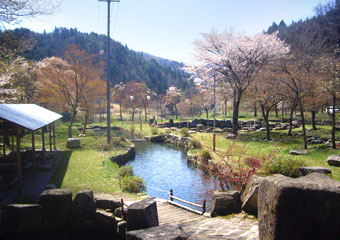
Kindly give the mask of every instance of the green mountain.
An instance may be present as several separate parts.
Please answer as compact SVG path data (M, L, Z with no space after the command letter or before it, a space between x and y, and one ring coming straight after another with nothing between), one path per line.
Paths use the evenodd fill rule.
M132 50L117 41L111 40L111 63L110 67L111 75L111 81L113 84L130 81L145 82L148 87L157 93L165 93L169 86L173 85L179 88L184 89L188 88L192 83L188 80L190 76L181 69L182 64L164 59L160 61L161 58L154 57L150 55ZM52 33L39 33L33 32L28 29L21 29L12 30L14 35L31 39L35 43L32 49L21 54L26 58L38 61L46 57L56 56L63 57L66 46L70 44L76 44L89 53L95 55L98 62L106 63L106 49L107 39L105 35L101 35L94 33L84 33L80 32L76 29L56 28Z

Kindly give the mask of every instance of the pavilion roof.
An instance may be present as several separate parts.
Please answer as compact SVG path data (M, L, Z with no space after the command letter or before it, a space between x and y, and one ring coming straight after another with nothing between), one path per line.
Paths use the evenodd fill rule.
M8 121L15 124L34 131L43 127L61 118L61 115L47 109L39 106L35 104L0 104L0 118Z

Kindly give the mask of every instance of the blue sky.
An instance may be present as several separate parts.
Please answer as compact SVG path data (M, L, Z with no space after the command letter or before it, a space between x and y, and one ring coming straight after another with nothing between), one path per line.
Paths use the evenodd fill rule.
M287 23L312 16L314 7L319 3L324 3L328 0L121 0L120 4L115 2L112 7L111 28L111 37L135 50L178 61L190 62L194 48L193 43L195 39L199 39L202 32L210 32L213 28L219 31L232 28L250 35L266 30L274 21L279 22L283 20ZM94 0L64 0L59 11L52 16L25 21L14 27L25 27L38 32L45 30L49 32L58 27L76 28L83 32L94 32L106 34L107 20L107 3Z

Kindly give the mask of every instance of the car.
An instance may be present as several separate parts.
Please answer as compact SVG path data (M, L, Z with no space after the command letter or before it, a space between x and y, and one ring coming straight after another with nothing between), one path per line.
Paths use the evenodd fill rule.
M333 112L333 106L328 106L326 107L326 111L328 114L332 114ZM336 106L335 109L335 113L339 113L339 110Z

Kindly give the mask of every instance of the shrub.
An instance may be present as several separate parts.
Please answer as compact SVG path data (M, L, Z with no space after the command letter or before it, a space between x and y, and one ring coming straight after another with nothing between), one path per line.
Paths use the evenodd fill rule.
M113 137L112 140L112 144L115 145L120 145L121 144L121 140L120 137Z
M103 147L103 151L108 152L106 151L111 151L113 147L111 144L104 144Z
M120 141L125 142L127 142L127 140L126 136L121 136L120 139Z
M156 127L152 127L151 130L152 135L158 135L158 128Z
M95 131L91 129L87 130L86 131L86 136L95 136Z
M210 159L211 159L211 154L209 150L204 149L203 151L202 149L200 156L202 160L206 161Z
M200 140L196 139L191 139L189 142L189 148L201 149L202 148L202 144L201 144Z
M118 175L119 179L123 178L127 176L133 176L133 170L132 166L124 166L120 167L118 171Z
M189 137L190 135L189 133L189 129L187 128L181 128L181 131L180 129L182 136L186 137Z
M171 129L166 129L166 133L169 134L171 133Z
M125 176L121 181L121 188L123 192L133 193L137 193L142 192L146 190L146 187L143 178L139 176Z
M300 176L300 174L299 167L300 167L304 166L304 162L300 159L287 157L276 155L274 157L270 157L267 161L265 161L263 168L264 172L268 174L281 174L289 177L293 177L295 178Z

